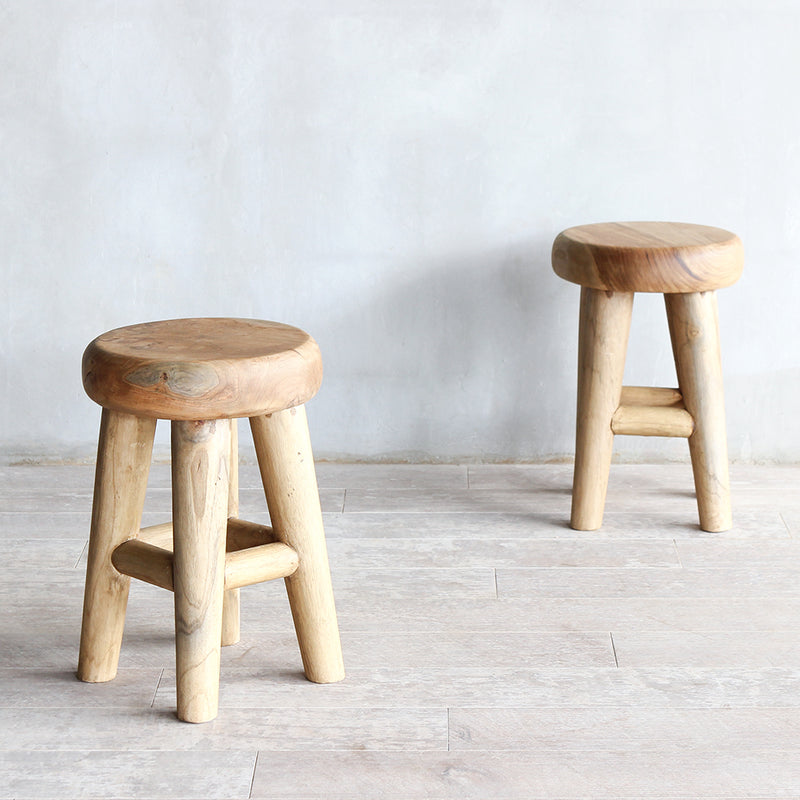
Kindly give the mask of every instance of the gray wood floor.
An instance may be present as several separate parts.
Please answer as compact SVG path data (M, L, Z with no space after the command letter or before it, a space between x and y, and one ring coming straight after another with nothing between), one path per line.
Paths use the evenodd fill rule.
M604 529L590 534L568 529L570 466L395 466L319 464L318 471L348 675L342 684L319 686L304 681L281 581L243 589L243 640L223 652L220 716L200 727L177 722L174 713L174 661L171 595L134 581L118 678L109 684L85 685L75 679L85 552L93 479L91 466L25 466L0 468L0 682L0 798L199 798L500 800L550 798L799 798L800 777L800 467L732 467L736 528L725 535L699 532L689 466L613 466ZM152 475L145 523L169 518L169 468L157 464ZM266 510L254 467L242 467L242 517L266 521Z

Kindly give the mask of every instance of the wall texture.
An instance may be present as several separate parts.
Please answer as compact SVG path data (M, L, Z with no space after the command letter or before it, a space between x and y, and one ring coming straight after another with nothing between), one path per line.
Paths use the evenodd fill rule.
M5 458L91 456L98 412L81 391L79 365L84 344L103 330L137 321L189 315L256 316L298 324L318 338L326 361L324 389L309 408L317 454L329 457L428 459L545 459L572 453L578 289L557 279L548 267L551 238L567 225L613 219L677 219L727 227L742 235L748 257L742 282L720 295L731 456L748 460L800 461L800 105L796 101L800 4L765 0L310 0L300 3L273 0L1 0L0 5L0 219L2 420L0 451ZM674 377L661 299L638 298L627 371L629 382L670 385ZM622 458L682 458L685 442L620 440Z

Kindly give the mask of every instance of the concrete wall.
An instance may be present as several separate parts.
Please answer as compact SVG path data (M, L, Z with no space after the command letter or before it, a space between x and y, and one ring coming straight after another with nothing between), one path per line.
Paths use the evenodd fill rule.
M540 459L568 455L572 449L578 289L555 278L548 264L553 235L569 225L613 219L672 218L727 227L742 235L747 256L745 277L720 297L731 455L738 459L800 461L800 270L800 105L798 99L800 3L759 0L287 0L6 0L0 4L0 218L2 419L0 450L5 457L90 455L96 438L98 411L81 391L79 368L82 347L102 330L137 321L187 315L255 316L298 324L318 338L326 361L326 381L309 410L317 454L330 457L441 459ZM674 377L661 298L638 299L627 371L631 383L671 384ZM686 443L630 438L619 443L623 458L681 458Z

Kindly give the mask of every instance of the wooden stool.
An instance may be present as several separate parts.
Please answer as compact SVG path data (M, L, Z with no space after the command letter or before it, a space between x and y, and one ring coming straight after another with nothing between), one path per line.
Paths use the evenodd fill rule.
M317 392L323 372L318 344L302 330L278 323L240 319L183 319L133 325L105 333L90 343L83 356L83 380L86 393L102 407L78 672L82 681L103 682L116 676L131 576L174 591L178 718L191 722L211 721L217 714L221 644L233 644L239 637L238 587L284 576L306 677L317 684L342 680L344 671L317 486L304 405ZM171 420L173 522L139 530L157 418ZM272 527L239 520L236 422L236 417L249 417Z
M576 449L571 518L571 526L578 530L596 530L602 523L614 434L688 437L702 530L725 531L732 525L730 502L726 435L715 290L733 284L742 273L743 249L738 236L717 228L680 223L632 222L587 225L570 228L557 235L552 249L552 266L560 277L581 285ZM680 389L622 386L634 292L663 292Z

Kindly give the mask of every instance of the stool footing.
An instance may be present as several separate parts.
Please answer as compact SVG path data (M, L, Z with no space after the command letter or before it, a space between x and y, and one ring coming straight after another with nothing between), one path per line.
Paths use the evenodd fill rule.
M223 615L221 641L223 647L230 646L237 643L240 639L240 593L238 588L225 590L223 600Z
M719 343L717 302L715 291L664 295L678 380L686 408L694 420L695 427L689 441L701 529L710 532L727 531L732 525L723 383Z
M139 531L151 458L156 420L104 409L101 418L83 611L79 659L77 674L80 680L88 682L104 682L113 679L116 675L123 632L130 579L116 571L110 560L115 548Z
M578 390L576 433L576 448L571 519L571 528L578 530L595 530L601 527L613 447L612 419L620 403L626 352L632 312L633 292L610 292L582 287L580 312Z
M716 295L713 291L664 295L679 386L679 390L647 387L621 387L634 294L598 290L582 286L580 327L576 449L571 525L576 530L596 530L602 523L614 435L635 435L685 437L689 442L701 529L711 532L726 531L732 526L722 372L720 357Z
M344 679L344 668L318 490L304 405L283 411L250 419L255 448L274 532L278 540L295 550L299 558L299 567L285 582L306 677L313 682L324 683L335 682Z
M230 422L230 452L228 506L229 530L230 532L230 519L239 517L239 469L238 420L233 418ZM223 599L223 616L221 642L223 647L235 644L240 640L240 593L238 589L230 589L225 591Z
M344 671L313 460L304 411L302 407L251 420L273 527L227 516L239 506L229 485L231 463L229 420L198 422L172 421L173 522L140 528L156 420L103 409L102 417L78 677L87 682L109 681L116 675L130 576L175 592L175 612L178 718L190 722L206 722L216 717L218 706L220 647L238 634L238 587L281 577L285 578L306 676L314 682L324 683L342 680Z
M173 561L176 643L177 710L179 719L190 722L206 722L217 715L228 500L230 429L229 420L197 422L172 421L172 451Z

